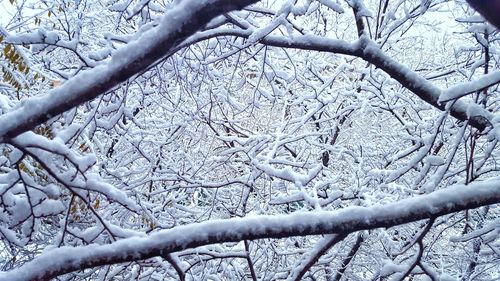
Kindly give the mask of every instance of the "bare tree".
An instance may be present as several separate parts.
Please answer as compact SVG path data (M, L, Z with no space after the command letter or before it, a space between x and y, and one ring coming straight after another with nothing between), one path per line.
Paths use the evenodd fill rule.
M108 1L24 1L8 2L15 16L0 29L0 62L4 79L0 87L0 223L2 280L109 280L114 278L149 280L406 280L490 280L497 278L499 253L498 237L499 169L499 81L498 31L471 10L465 1L367 0L243 1Z

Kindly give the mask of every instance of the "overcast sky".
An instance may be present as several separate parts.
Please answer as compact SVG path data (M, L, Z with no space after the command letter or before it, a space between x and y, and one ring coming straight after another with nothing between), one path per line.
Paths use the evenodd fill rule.
M11 18L13 13L13 5L9 3L9 1L4 0L0 0L0 25L5 26Z

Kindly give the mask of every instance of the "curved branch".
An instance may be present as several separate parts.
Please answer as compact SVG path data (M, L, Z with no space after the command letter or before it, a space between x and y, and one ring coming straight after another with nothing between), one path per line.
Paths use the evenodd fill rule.
M58 115L83 103L91 100L138 73L148 67L178 45L184 40L202 28L213 18L233 10L240 9L258 1L256 0L217 0L203 1L192 0L181 2L165 14L159 26L145 33L137 40L129 43L115 53L108 63L83 72L67 81L59 87L50 91L48 95L43 97L35 97L28 100L20 108L0 116L0 141L6 138L12 138Z
M295 49L334 53L359 57L381 69L407 89L416 95L422 100L443 112L446 108L447 103L440 99L441 94L445 93L443 97L448 96L450 92L458 91L453 87L448 90L442 90L417 73L383 52L374 41L363 35L356 41L352 43L343 40L327 38L314 35L300 35L290 38L282 36L268 35L258 42L268 46ZM458 100L451 100L450 114L455 118L462 121L468 120L468 124L482 131L491 126L493 117L491 113L483 109L475 108L470 107L475 105ZM197 40L207 39L221 35L242 37L247 38L251 35L251 31L247 30L239 30L224 28L196 33ZM484 88L498 82L498 72L478 79L478 81L474 81L460 85L461 89L467 89Z
M434 107L444 111L447 104L439 100L440 96L443 91L418 74L402 64L398 62L383 52L373 41L366 37L360 39L363 51L360 57L373 64L384 71L400 83L406 88L415 94L421 99ZM474 116L469 116L470 108L471 105L459 100L453 101L450 110L450 114L457 119L463 121L468 120L469 124L482 131L491 125L492 116L488 111L484 110Z
M118 84L139 73L187 43L200 41L222 35L229 35L247 38L251 37L252 31L223 28L218 28L195 34L193 38L189 37L202 28L214 17L233 10L242 8L259 0L245 0L233 1L229 0L195 1L184 1L168 12L159 26L141 36L138 40L131 42L115 53L109 63L83 72L67 81L59 87L50 91L48 95L43 97L35 97L25 101L22 107L0 116L0 142L5 138L12 138L31 129L55 116L92 99L104 93ZM261 39L259 43L270 46L327 52L349 55L359 57L377 66L418 96L424 101L441 110L445 110L445 103L440 103L439 98L441 90L424 78L384 53L380 49L375 43L364 35L354 43L311 35L302 35L291 38L280 36L269 35ZM469 120L469 124L482 131L491 124L491 114L484 112L475 116L468 116L468 104L457 100L450 110L452 116L462 121Z
M466 186L459 185L424 195L381 206L365 207L349 207L338 211L308 212L300 212L289 215L256 216L223 220L217 220L181 226L155 233L145 237L136 237L124 239L107 245L93 245L77 247L63 247L45 252L30 262L13 271L0 273L0 280L46 280L62 274L94 267L146 259L209 244L268 238L277 238L334 233L344 235L357 231L398 225L448 214L491 204L500 203L500 180L491 180L472 183Z

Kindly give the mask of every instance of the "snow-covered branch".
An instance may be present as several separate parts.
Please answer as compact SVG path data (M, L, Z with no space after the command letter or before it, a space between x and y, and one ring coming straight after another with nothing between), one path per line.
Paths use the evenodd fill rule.
M476 92L500 83L500 69L491 73L484 75L477 80L466 83L462 83L449 88L441 94L439 98L439 102L445 102L450 100L459 98L468 94Z
M124 239L108 245L93 245L78 247L63 247L45 252L31 261L13 271L1 273L0 280L44 280L70 272L98 266L142 260L208 244L267 238L277 238L334 233L343 235L361 230L395 226L424 219L436 217L459 211L492 204L500 203L500 180L490 180L466 185L458 185L429 194L403 200L385 205L369 207L350 207L337 211L300 212L289 215L259 216L222 220L215 220L183 226L161 231L145 237L136 237Z
M290 48L319 51L350 55L359 57L373 64L384 71L424 101L433 106L441 110L445 110L445 104L440 96L444 92L444 96L448 96L450 92L457 92L455 87L444 91L439 88L417 73L383 52L377 45L377 44L365 36L361 36L360 40L352 43L343 40L324 38L314 35L295 36L292 38L271 35L261 39L259 42L266 45L285 48ZM454 117L462 121L469 120L469 124L478 129L483 130L487 127L492 125L491 119L493 118L489 112L483 111L473 116L468 115L468 109L469 105L465 102L459 101L454 101L449 113ZM472 85L466 84L468 90L481 89L492 85L498 83L498 73L495 72L482 78ZM245 37L251 36L249 32L232 32L228 31L224 34ZM464 85L460 85L462 92Z
M428 277L437 280L473 276L478 280L494 280L498 267L498 220L500 196L500 159L499 32L459 1L401 1L325 0L317 1L197 0L44 1L26 0L26 5L12 5L14 13L0 37L0 127L0 269L0 280L48 279L137 280L147 279L204 280L299 280L306 278L321 280L366 280ZM453 27L440 18L457 18Z
M116 52L108 63L83 72L67 81L59 87L54 89L44 96L38 96L25 101L21 107L0 116L0 140L14 137L19 134L29 130L51 118L105 93L110 89L147 68L174 48L185 39L202 28L215 17L229 11L240 9L258 1L254 0L242 0L236 1L224 0L198 1L192 0L181 2L166 13L159 26L141 35L139 39L131 42Z

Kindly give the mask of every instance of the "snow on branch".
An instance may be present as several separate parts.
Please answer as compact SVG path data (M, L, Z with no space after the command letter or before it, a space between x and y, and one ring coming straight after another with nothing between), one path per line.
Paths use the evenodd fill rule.
M209 244L247 240L325 234L345 235L355 231L394 226L487 205L500 203L500 179L455 186L420 196L381 206L363 207L354 206L335 211L298 212L290 215L264 215L222 220L216 220L182 226L157 232L148 236L127 238L107 245L93 245L77 247L63 247L47 251L14 271L0 273L0 280L45 280L70 272L100 266L146 259Z
M326 52L341 54L359 57L373 64L377 67L384 71L397 81L424 101L436 108L444 111L446 107L446 103L442 102L443 98L457 91L454 86L448 90L442 90L414 71L402 64L383 52L375 42L365 36L361 36L359 40L352 43L343 40L320 37L320 36L309 34L295 36L291 38L283 36L269 35L261 39L259 43L269 46ZM492 126L492 120L493 116L485 110L478 112L474 115L469 114L469 110L470 104L462 101L453 101L450 111L451 116L462 121L468 120L470 125L482 131L486 128ZM469 88L464 89L462 84L456 87L464 91L468 89L481 89L498 83L498 73L494 72L466 86ZM230 30L224 28L222 29L203 32L196 35L205 39L223 34L247 38L252 35L251 31Z
M333 235L328 235L322 238L309 253L304 254L297 265L294 268L287 280L288 281L294 281L301 280L306 273L319 259L323 255L335 245L344 239L347 235L339 235L331 234Z
M158 27L146 32L136 40L129 43L116 52L108 63L83 72L67 81L59 87L54 89L44 96L38 96L25 101L21 107L0 116L0 140L14 137L29 130L53 117L92 99L104 93L115 86L147 68L178 45L185 39L204 27L211 19L222 14L236 9L240 9L258 1L256 0L210 0L204 1L190 0L181 2L166 13Z
M439 100L441 102L445 102L450 100L459 98L468 94L476 92L487 88L496 84L500 84L500 69L491 73L484 75L478 79L474 81L459 84L449 88L440 95Z
M363 49L361 57L384 71L424 101L441 110L445 110L445 103L441 103L439 99L442 91L424 78L404 65L398 62L383 52L373 41L366 37L361 38ZM489 112L485 111L477 115L471 117L468 113L468 104L461 101L454 101L450 109L450 114L457 119L462 121L469 120L469 124L478 129L482 130L491 125L492 116Z

